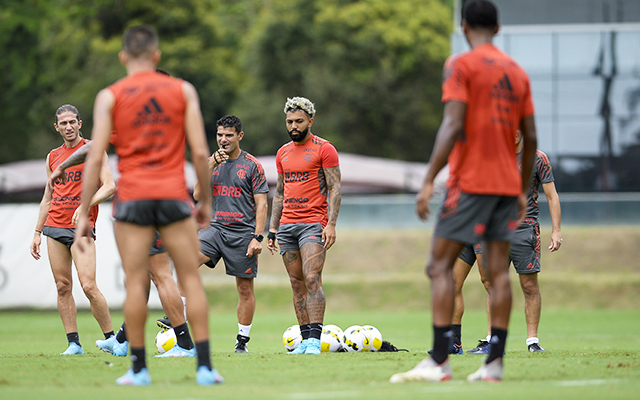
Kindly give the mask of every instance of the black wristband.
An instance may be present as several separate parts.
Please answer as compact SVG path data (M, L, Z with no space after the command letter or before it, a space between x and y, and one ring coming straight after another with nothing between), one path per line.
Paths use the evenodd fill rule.
M269 231L267 237L267 238L271 240L275 240L276 238L276 233Z

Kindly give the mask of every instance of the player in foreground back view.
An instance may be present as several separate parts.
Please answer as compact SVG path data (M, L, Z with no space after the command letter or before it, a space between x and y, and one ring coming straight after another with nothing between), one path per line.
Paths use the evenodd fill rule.
M201 385L219 384L224 381L220 374L212 368L210 356L208 322L208 305L199 273L197 228L208 225L211 213L211 197L208 180L207 158L209 152L197 93L194 87L188 82L161 74L155 71L160 55L157 36L153 28L146 26L133 26L126 31L123 38L123 49L118 56L128 72L126 77L98 93L94 107L93 145L85 163L86 184L83 188L83 195L90 196L94 189L98 170L97 157L108 147L111 132L117 132L114 143L119 160L118 165L120 176L114 202L114 231L126 278L127 295L124 306L125 318L133 367L115 382L120 385L149 385L151 380L146 364L144 329L147 313L147 290L150 283L149 272L149 250L154 239L154 228L158 229L164 244L175 265L179 282L187 297L187 313L192 327L197 356L196 382ZM205 188L201 201L196 204L195 220L192 216L192 205L186 186L184 171L186 142L191 150L192 160L200 184ZM82 202L75 242L82 248L90 231L87 218L88 203Z
M96 274L95 233L94 228L98 213L98 204L106 200L113 194L115 187L107 161L107 156L104 152L96 156L99 178L95 182L94 193L87 198L91 206L88 225L89 233L86 251L80 252L73 242L75 225L81 199L80 195L83 181L81 166L68 172L68 179L53 185L47 185L40 206L40 210L30 251L35 260L40 259L41 234L47 235L47 246L50 264L57 290L57 303L59 312L68 340L68 347L61 355L84 354L79 338L76 316L77 312L72 292L72 261L76 268L79 281L91 307L92 312L106 339L114 335L111 319L106 299L98 289L95 278ZM64 144L50 152L47 156L46 168L47 176L78 149L89 145L90 141L82 137L80 130L82 123L77 108L69 104L64 104L56 110L54 127L62 137Z
M488 0L470 0L463 9L462 28L472 50L465 54L450 57L445 64L443 88L444 116L436 140L425 182L417 198L416 211L423 221L429 217L434 178L449 160L450 168L447 194L436 223L427 273L431 281L432 310L434 338L433 353L409 371L393 375L390 380L394 383L416 380L440 382L451 379L452 371L448 357L454 299L453 265L465 245L483 242L484 258L488 278L492 286L491 297L492 351L479 370L467 377L469 381L500 381L503 374L503 357L511 308L511 291L508 272L509 262L509 245L515 230L524 217L526 198L537 145L533 106L528 75L511 58L491 43L499 28L496 6ZM522 172L518 171L515 147L515 135L519 127L523 134Z

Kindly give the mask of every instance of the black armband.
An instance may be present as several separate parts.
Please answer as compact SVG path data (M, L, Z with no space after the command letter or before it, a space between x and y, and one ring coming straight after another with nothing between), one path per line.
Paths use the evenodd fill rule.
M267 238L271 240L275 240L276 238L276 233L269 231L267 237Z

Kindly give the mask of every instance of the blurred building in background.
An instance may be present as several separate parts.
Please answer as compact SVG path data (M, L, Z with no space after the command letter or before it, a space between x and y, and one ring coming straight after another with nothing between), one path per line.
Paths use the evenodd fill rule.
M561 191L638 191L640 187L640 173L637 160L640 155L640 0L493 0L498 7L501 30L494 43L513 57L525 68L531 79L536 112L539 148L550 156L556 177L556 183ZM468 46L460 28L461 10L466 0L456 0L454 14L456 29L451 39L452 53L468 50Z

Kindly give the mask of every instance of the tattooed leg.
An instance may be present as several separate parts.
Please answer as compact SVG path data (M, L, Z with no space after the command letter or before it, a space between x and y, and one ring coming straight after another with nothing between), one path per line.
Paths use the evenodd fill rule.
M293 293L293 303L296 316L300 325L310 324L309 315L307 309L307 288L305 284L302 267L302 260L300 256L300 251L287 251L283 256L283 261L289 276Z
M304 273L304 279L306 284L307 296L306 300L308 315L310 319L310 323L323 323L325 308L325 297L322 285L322 272L325 260L326 251L322 245L317 243L308 242L302 245L300 252L302 259L302 269Z

